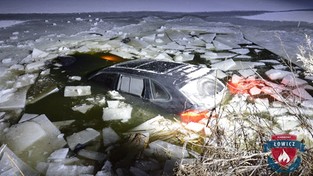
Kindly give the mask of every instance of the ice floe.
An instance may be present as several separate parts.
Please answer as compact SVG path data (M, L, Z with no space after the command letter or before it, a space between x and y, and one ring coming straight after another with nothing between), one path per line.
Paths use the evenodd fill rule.
M66 137L66 139L71 150L74 150L77 145L83 145L87 144L92 141L96 139L96 138L100 136L100 133L97 131L91 128L88 128L84 130L73 134L70 136Z
M89 86L67 86L66 88L65 86L64 95L66 97L70 97L83 96L90 95L91 93L91 87Z

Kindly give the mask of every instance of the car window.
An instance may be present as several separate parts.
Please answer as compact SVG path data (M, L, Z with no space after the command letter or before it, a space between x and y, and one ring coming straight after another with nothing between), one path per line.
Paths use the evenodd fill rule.
M97 82L106 87L111 88L109 89L114 89L116 85L117 81L119 75L118 74L108 73L102 73L98 75L97 75L94 77L92 79Z
M125 92L135 95L140 96L142 96L144 89L144 83L143 79L129 76L123 75L120 77L119 84L119 90Z
M151 81L152 97L155 100L169 100L170 98L170 97L166 90L163 89L160 85L155 82Z

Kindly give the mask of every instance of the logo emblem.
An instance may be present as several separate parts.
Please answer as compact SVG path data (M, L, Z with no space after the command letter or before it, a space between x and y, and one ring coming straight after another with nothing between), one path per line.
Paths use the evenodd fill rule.
M305 148L305 145L297 140L297 137L294 135L286 134L282 134L280 135L274 135L272 136L272 140L267 142L263 147L265 153L266 152L271 151L271 156L268 157L268 161L269 165L274 171L279 173L282 172L288 173L292 172L298 168L301 162L301 158L297 156L298 151L303 152L304 152Z

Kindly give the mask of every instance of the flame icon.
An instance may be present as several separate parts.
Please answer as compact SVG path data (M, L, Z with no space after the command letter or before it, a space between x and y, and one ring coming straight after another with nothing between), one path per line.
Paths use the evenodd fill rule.
M283 148L283 153L280 154L278 158L278 162L281 162L279 163L283 162L288 163L290 161L290 157L288 155Z

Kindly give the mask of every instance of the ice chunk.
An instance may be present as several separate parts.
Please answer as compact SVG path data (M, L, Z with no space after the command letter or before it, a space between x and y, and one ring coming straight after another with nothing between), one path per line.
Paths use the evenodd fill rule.
M181 53L183 54L179 54L174 57L174 60L177 62L184 62L193 60L194 56L193 54L187 53Z
M20 123L31 120L32 119L40 115L36 114L23 114L23 115L19 121L19 123Z
M104 128L102 131L103 141L103 143L105 147L116 142L120 140L120 136L110 127L106 127L108 128Z
M255 69L244 69L246 70L241 70L237 71L244 77L247 78L251 76L255 75L255 74L257 70Z
M31 55L33 59L34 57L35 59L38 58L43 58L49 55L49 53L43 51L36 48L34 48Z
M90 174L92 175L94 170L94 166L86 166L70 165L58 164L54 163L56 164L49 164L48 170L47 171L46 176L64 176L64 174L68 176L77 176L85 174Z
M210 66L213 68L219 69L225 71L226 71L235 66L237 64L231 59L227 59L227 60L213 64Z
M232 58L232 57L236 56L236 54L224 52L221 52L217 53L208 51L201 55L201 58L203 58L207 60L220 59Z
M208 50L214 50L215 48L213 44L211 43L206 43L205 48Z
M121 95L120 94L120 93L114 90L112 91L108 91L108 94L111 99L122 100L126 99Z
M238 55L233 58L236 60L250 60L253 58L251 56L245 55Z
M304 88L300 87L297 88L293 90L292 91L293 94L297 95L297 96L306 100L313 100L313 98Z
M90 95L91 93L91 87L89 86L66 86L64 92L64 96L66 97L70 97L83 96Z
M122 120L122 122L127 122L131 117L132 110L132 106L128 104L121 102L120 101L117 108L111 108L109 107L103 108L103 114L102 118L104 121L117 120Z
M228 44L223 43L219 41L214 40L213 42L213 46L214 45L216 50L219 51L225 50L229 50L233 49L233 47L228 45ZM237 48L239 48L238 46Z
M180 45L178 45L178 44L174 42L169 42L171 43L167 43L166 45L157 46L160 48L164 50L183 50L186 48L184 46Z
M38 162L35 169L43 175L45 175L49 166L49 163L42 162Z
M19 88L27 86L35 83L35 81L38 76L38 74L25 74L23 75L18 77L14 85L14 88Z
M229 70L238 70L247 69L251 69L256 67L265 66L265 63L260 62L256 62L240 61L235 61L236 64L237 65L233 67Z
M284 65L279 64L277 65L272 65L272 67L276 70L283 70L288 68L288 67Z
M92 108L95 106L93 105L81 104L83 105L77 105L73 107L72 108L73 111L76 111L80 112L84 114Z
M306 82L308 81L303 80L299 78L295 77L295 75L294 75L288 74L290 75L286 75L281 82L281 83L285 85L294 87L296 86L300 86L308 83Z
M216 34L214 33L210 33L212 34L203 34L198 37L203 40L207 43L211 43L216 36Z
M38 61L36 62L30 63L26 65L25 70L28 74L29 73L33 72L38 71L44 67L45 65L45 61Z
M70 76L69 79L73 81L80 81L81 79L81 77L79 76Z
M233 52L234 52L238 54L245 55L249 53L250 52L249 49L239 48L241 49L235 49L229 50Z
M70 136L66 137L66 139L71 150L74 150L75 148L78 144L82 144L83 145L88 143L96 139L100 134L99 132L91 128L88 128L84 130L77 133L75 133Z
M286 76L289 75L293 75L293 73L288 71L278 70L272 69L265 72L265 74L272 80L282 79Z
M69 148L63 148L58 150L57 150L50 154L49 158L48 156L48 161L51 162L58 162L63 160L66 159L67 155L69 151Z
M108 108L118 108L118 107L120 103L120 101L116 100L109 100L108 102L107 100Z
M23 175L28 176L28 175L35 176L39 175L39 173L27 165L10 150L6 145L2 145L0 148L0 175L7 176Z
M277 60L273 60L269 59L271 60L259 60L259 62L261 62L273 64L279 64L281 63Z
M0 93L0 103L1 103L8 101L12 96L13 98L14 92L17 90L15 89L4 89L6 90L1 90Z
M161 53L157 55L154 59L158 60L169 61L173 61L173 58L167 54L165 53Z
M4 140L12 150L18 154L22 153L25 150L31 146L38 141L46 137L48 135L47 134L43 128L38 124L34 122L23 122L25 123L20 123L12 126L9 129L5 134Z
M166 158L174 158L172 159L183 158L188 157L189 155L188 151L182 147L163 141L159 140L156 140L149 144L149 149L147 149L146 148L145 153L149 155L150 154L155 155Z
M218 78L219 79L223 79L227 77L227 74L226 74L222 71L218 69L219 70L214 70L211 75Z
M106 155L102 153L88 150L82 149L78 151L78 155L83 157L86 158L98 161L104 161L106 157Z
M28 88L27 87L25 88L21 88L15 91L15 89L12 89L0 91L0 110L18 109L23 108L25 107L26 101L26 96Z

